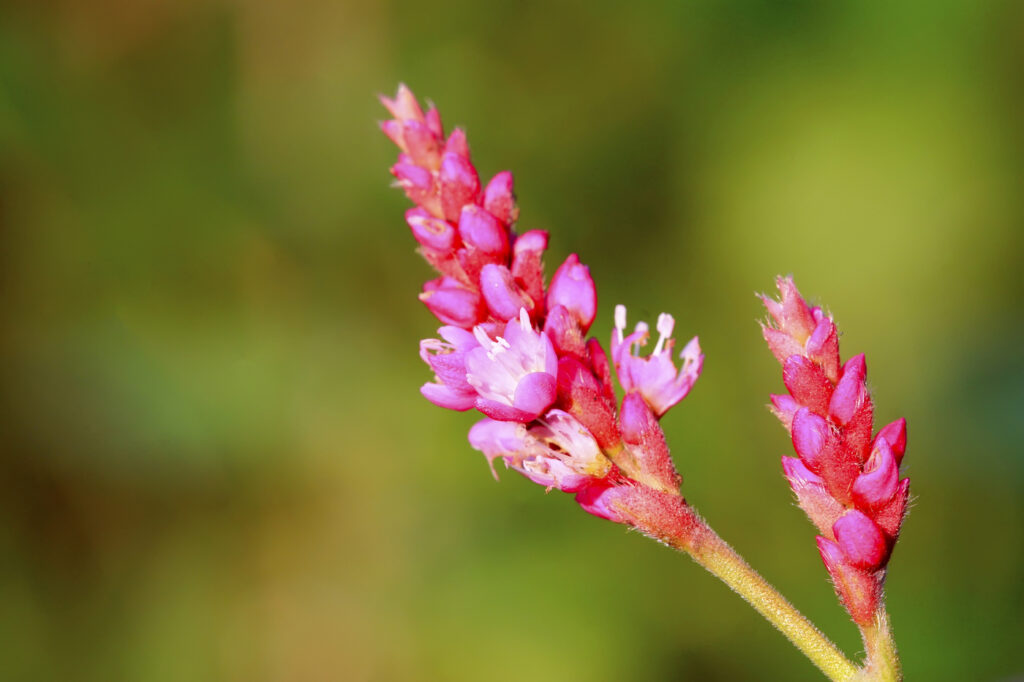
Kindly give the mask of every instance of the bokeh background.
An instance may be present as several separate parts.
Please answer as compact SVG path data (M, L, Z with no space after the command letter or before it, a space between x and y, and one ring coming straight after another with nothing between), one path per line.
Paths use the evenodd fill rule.
M602 298L595 334L607 337L614 303L627 303L633 315L675 314L679 336L699 333L707 355L705 374L687 401L664 420L690 498L720 532L853 656L861 646L826 582L806 519L792 503L777 460L790 444L764 406L781 373L759 337L757 299L778 273L794 273L805 294L837 315L845 355L866 351L882 424L904 414L911 423L907 464L916 500L890 570L889 603L909 680L1005 680L1024 674L1024 353L1024 192L1024 7L1012 2L845 3L767 0L524 3L134 0L22 0L0 8L0 679L88 681L697 680L820 679L814 669L750 609L685 557L580 512L565 495L544 492L512 473L495 482L464 436L475 417L434 409L416 391L429 378L416 347L437 325L414 297L428 274L401 219L407 200L389 185L394 149L374 125L385 114L374 98L402 81L439 104L447 123L466 126L480 172L515 171L524 227L551 230L549 270L574 250L592 267Z

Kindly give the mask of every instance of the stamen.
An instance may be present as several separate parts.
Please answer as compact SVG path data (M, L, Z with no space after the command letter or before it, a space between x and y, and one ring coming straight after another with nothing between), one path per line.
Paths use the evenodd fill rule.
M624 338L623 333L626 326L626 307L620 303L615 306L614 318L615 326L618 342L621 343Z
M652 355L659 355L663 350L665 342L670 338L674 327L674 318L670 315L666 313L660 313L657 323L657 329L659 333L659 338Z

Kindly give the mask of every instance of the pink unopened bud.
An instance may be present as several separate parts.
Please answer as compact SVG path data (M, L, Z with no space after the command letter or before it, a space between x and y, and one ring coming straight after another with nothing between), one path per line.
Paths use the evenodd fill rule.
M614 400L614 390L612 382L609 360L607 355L600 343L596 338L590 337L586 343L586 347L590 355L590 363L595 375L601 383L605 394L609 399Z
M905 418L901 418L881 428L875 439L884 438L889 444L898 466L901 462L906 448L907 438L906 422Z
M891 449L887 441L881 437L876 440L874 450L865 465L864 470L854 482L852 490L854 500L859 507L870 509L880 508L890 501L897 490L898 482L898 467Z
M443 340L429 339L420 342L420 356L435 373L435 382L424 384L421 388L421 392L428 400L436 405L449 409L464 411L474 406L477 395L476 390L466 381L465 354L479 345L473 334L463 329L452 326L444 326L437 331Z
M581 359L585 358L586 350L583 333L576 318L563 306L556 306L548 311L545 321L544 329L560 356L571 355Z
M441 212L441 205L437 195L437 186L432 173L428 170L408 162L400 162L391 167L391 172L395 177L399 186L403 189L410 200L427 210L432 215L439 216Z
M683 480L673 464L664 434L656 418L641 396L635 392L630 392L624 397L620 412L620 424L622 437L635 459L643 478L654 483L656 487L666 490L677 491Z
M409 88L404 84L400 84L398 88L396 96L393 100L381 95L379 98L381 102L396 119L403 120L423 120L423 113L415 97Z
M904 479L899 482L896 492L887 504L874 512L874 520L890 540L894 542L899 533L902 522L906 513L909 496L909 479Z
M485 313L482 298L479 293L467 288L452 277L445 276L425 283L419 298L438 319L447 324L463 328L470 328L483 320Z
M791 428L792 421L795 414L801 407L790 395L770 394L770 398L772 403L771 410L774 415L780 420L787 429Z
M478 206L470 204L462 207L459 219L459 233L463 241L468 245L485 253L503 258L508 252L509 247L507 230L489 213Z
M486 210L491 213L506 226L510 225L518 219L518 211L513 190L513 174L508 171L502 171L495 175L484 190L483 205Z
M548 244L548 232L539 230L532 230L519 235L514 244L511 270L516 281L531 297L540 306L544 301L544 285L543 254Z
M526 309L520 311L519 318L510 320L505 326L503 335L492 340L481 326L473 329L480 346L468 352L466 356L467 382L476 389L479 396L475 407L495 420L526 422L533 420L548 408L555 400L557 388L558 358L547 336L533 329Z
M595 319L597 305L596 288L587 266L580 264L577 254L571 254L558 269L549 286L547 297L547 305L549 309L561 305L570 311L576 318L585 334Z
M797 402L809 408L815 413L821 415L827 414L829 400L832 394L833 386L824 373L821 367L808 358L803 356L796 355L788 358L783 365L783 381L788 391Z
M841 424L845 424L850 421L857 409L861 404L866 394L864 383L866 372L865 357L862 353L848 360L843 367L842 374L831 397L828 407L828 413Z
M808 356L822 367L824 374L831 382L835 382L838 378L840 358L837 329L831 319L825 317L820 313L820 309L816 308L818 320L813 332L806 342L805 351Z
M440 205L445 219L453 222L458 221L463 207L468 204L475 204L480 191L480 184L477 172L468 158L452 152L445 152L442 157L438 180L440 187Z
M864 626L873 624L880 594L880 585L873 575L866 570L857 568L847 563L839 546L827 538L819 536L816 539L820 555L832 580L837 594L851 616L858 625Z
M795 414L792 421L792 440L794 448L801 459L812 471L821 468L821 455L830 436L830 429L825 419L813 413L807 407L802 407Z
M881 530L869 517L859 510L849 510L835 522L832 529L839 547L846 563L859 568L870 569L879 568L885 561L887 548L885 538Z
M449 136L446 142L443 150L445 154L453 154L463 158L468 162L470 159L470 154L468 144L464 130L460 128L455 128Z
M506 321L517 317L520 309L525 309L528 313L532 312L534 305L532 300L516 284L509 269L503 265L487 264L481 269L480 282L481 292L493 316L499 320Z
M775 281L781 296L781 304L778 316L773 316L780 329L786 332L796 339L799 343L803 344L813 331L815 324L811 311L800 295L791 277L779 278ZM768 312L773 312L770 306Z
M435 107L431 105L424 118L427 125L431 132L438 138L443 138L444 136L442 123L439 111Z
M784 363L789 357L802 354L804 350L803 346L785 332L767 325L761 324L762 334L770 349L773 354L780 363Z
M805 512L814 525L823 533L831 533L832 526L843 512L843 507L828 493L821 478L809 470L800 459L789 457L782 457L782 465L787 478L800 506Z
M411 120L401 121L391 120L381 124L382 129L400 148L414 164L435 172L440 166L440 145L441 141L433 132L425 121Z
M417 242L426 248L436 252L449 253L455 244L457 233L450 223L442 219L434 217L424 209L417 207L406 211L406 220Z

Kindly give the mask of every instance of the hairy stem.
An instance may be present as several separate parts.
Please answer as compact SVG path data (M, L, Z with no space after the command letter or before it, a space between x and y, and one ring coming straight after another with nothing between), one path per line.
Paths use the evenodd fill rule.
M633 517L635 526L649 535L691 555L695 561L721 580L738 594L782 633L831 680L846 681L857 679L858 669L838 648L703 521L686 502L679 498L671 514L638 514ZM669 510L662 506L662 513Z
M867 659L863 679L881 682L900 682L903 678L901 665L892 634L888 616L885 608L882 604L876 611L875 620L871 625L862 627L861 632L864 640Z

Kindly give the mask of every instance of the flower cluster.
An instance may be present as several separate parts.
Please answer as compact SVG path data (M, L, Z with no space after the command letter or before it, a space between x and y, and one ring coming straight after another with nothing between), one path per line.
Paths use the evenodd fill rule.
M617 307L611 345L611 362L597 338L585 338L597 313L596 288L588 268L572 253L545 286L542 258L548 244L548 233L536 229L519 233L514 228L518 217L511 172L500 172L483 185L471 160L465 133L457 128L445 137L438 111L431 106L425 113L409 89L401 85L395 98L380 98L393 117L380 126L401 151L391 172L414 205L405 218L423 256L440 274L425 284L419 298L443 324L436 339L422 340L419 352L436 376L420 390L431 403L454 410L475 409L487 416L470 430L469 441L493 464L495 458L544 487L575 494L578 502L591 514L632 524L631 507L657 512L659 495L679 497L680 477L673 464L658 419L688 394L702 370L703 358L696 337L683 348L680 367L673 362L673 317L662 314L657 323L659 337L650 355L639 354L649 341L648 325L640 323L626 336L625 307ZM612 386L611 365L615 367L625 394L620 404Z
M910 479L899 479L899 468L906 446L906 421L901 418L873 434L873 402L865 384L866 368L864 355L857 355L840 364L838 336L834 321L819 308L807 306L790 278L778 278L779 300L761 297L770 315L769 325L762 325L765 341L783 367L783 380L789 395L772 395L772 410L789 431L798 457L782 457L784 471L801 507L821 533L817 540L818 548L838 594L854 621L863 626L871 624L878 608L886 568L907 507Z

